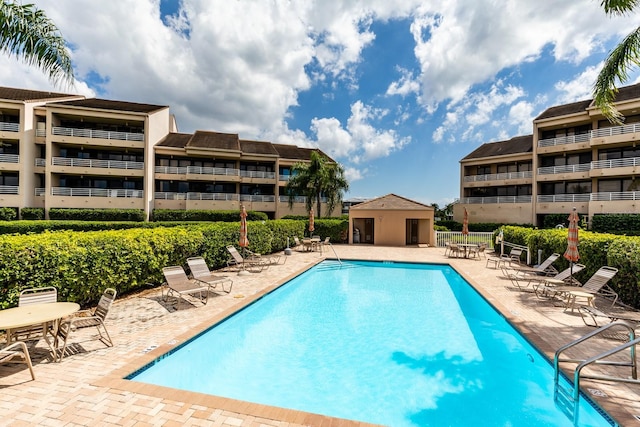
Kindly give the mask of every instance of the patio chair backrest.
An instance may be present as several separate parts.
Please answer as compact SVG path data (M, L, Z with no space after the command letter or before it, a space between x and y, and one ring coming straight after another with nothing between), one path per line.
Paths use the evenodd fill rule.
M187 259L187 263L191 272L191 274L195 279L204 278L210 278L211 272L203 257L193 257Z
M103 293L99 301L97 306L94 311L93 315L100 318L104 321L105 320L114 301L117 293L114 288L107 288Z
M520 261L520 257L523 251L522 249L518 248L512 248L509 254L509 257L511 260L519 262Z
M327 236L324 241L323 243L325 244L329 244L330 240L330 236Z
M574 276L585 268L586 268L586 266L582 264L574 264L571 268L571 266L560 272L551 278L558 280L565 280L569 278L572 274Z
M182 266L171 266L169 267L164 267L163 272L165 279L170 287L181 284L188 281L188 278Z
M544 271L554 263L560 256L560 254L556 253L554 253L551 255L537 267L538 270L543 271Z
M57 289L53 287L42 287L38 288L25 289L21 292L19 296L19 300L18 305L22 306L34 304L53 303L57 302Z
M293 237L295 245L298 246L301 244L299 238L296 236Z
M233 245L229 245L228 247L227 245L227 249L231 255L237 263L243 263L244 261L243 257L240 254L237 250Z
M607 266L603 266L582 286L583 289L589 291L596 293L601 289L615 276L619 269Z

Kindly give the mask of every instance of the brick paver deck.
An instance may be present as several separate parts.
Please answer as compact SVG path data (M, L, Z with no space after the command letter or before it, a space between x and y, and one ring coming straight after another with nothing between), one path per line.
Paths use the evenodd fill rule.
M45 343L40 342L32 351L36 380L32 381L24 365L0 365L0 372L0 424L14 426L40 425L51 426L296 426L304 425L352 426L365 424L300 412L269 407L218 397L180 391L123 380L123 376L131 372L251 301L326 257L335 257L332 251L306 253L294 251L284 265L273 266L265 271L244 276L229 272L235 282L231 294L211 296L206 306L196 301L177 310L173 301L163 302L159 288L116 299L106 323L115 345L109 349L98 341L83 340L75 346L76 353L63 359L62 363L53 363ZM500 270L485 268L485 261L445 258L443 248L404 248L376 247L365 245L334 245L335 250L342 259L362 259L450 263L539 348L551 358L556 348L592 330L586 327L577 313L567 313L549 301L538 299L534 294L513 289L510 282L502 278ZM640 386L584 380L583 389L597 394L592 397L622 425L640 425L635 415L640 415ZM599 338L590 341L588 349L580 348L576 350L594 352L615 346L620 342Z

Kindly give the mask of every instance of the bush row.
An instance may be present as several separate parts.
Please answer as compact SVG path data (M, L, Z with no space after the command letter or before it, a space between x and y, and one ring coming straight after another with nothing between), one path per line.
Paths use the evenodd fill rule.
M640 228L640 215L636 214L595 214L592 218L590 227L592 231L613 233L618 234L624 234L637 235Z
M165 221L215 221L231 222L238 221L239 215L239 210L229 210L225 211L217 210L186 210L164 209L154 209L152 213L152 220L160 222ZM264 212L251 211L247 211L247 221L258 221L267 220L268 216Z
M500 223L469 223L468 226L470 232L492 232L501 227L503 225ZM444 220L440 221L436 221L434 225L440 228L433 228L441 231L462 231L463 224L459 222L451 220ZM530 224L521 224L518 226L525 227L534 227Z
M3 221L9 221L17 219L17 210L16 208L4 207L0 207L0 220Z
M619 269L618 273L609 284L619 295L622 302L640 309L640 238L633 236L622 236L605 233L597 233L580 230L579 235L579 250L580 258L579 262L587 267L577 275L577 279L584 283L589 278L601 267L606 265ZM519 227L504 226L504 241L526 246L530 249L532 262L536 262L538 250L542 251L542 260L554 253L564 254L567 246L567 229L559 229L537 230ZM553 265L560 270L569 267L569 262L562 256Z

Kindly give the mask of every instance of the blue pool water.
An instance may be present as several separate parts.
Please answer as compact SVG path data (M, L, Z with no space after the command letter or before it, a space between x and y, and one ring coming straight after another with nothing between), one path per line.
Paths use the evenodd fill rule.
M448 266L398 263L349 262L340 267L325 261L147 367L130 378L137 381L264 404L391 426L573 426L572 422L555 406L553 398L553 370L550 364L460 276ZM610 426L610 422L582 398L580 426Z

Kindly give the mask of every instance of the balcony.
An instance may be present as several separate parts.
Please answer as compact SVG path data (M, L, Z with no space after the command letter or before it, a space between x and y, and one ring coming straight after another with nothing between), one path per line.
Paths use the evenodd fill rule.
M294 196L293 199L293 203L306 203L307 199L305 196ZM279 202L284 203L288 203L289 201L289 196L284 195L280 195L279 198Z
M241 177L252 178L270 179L274 180L276 175L275 172L254 171L250 171L242 170L241 169L240 174Z
M52 130L53 135L75 137L80 137L94 139L103 139L129 141L144 141L144 133L134 133L111 131L106 131L95 129L74 128L62 127L53 127Z
M19 186L1 185L0 186L0 194L13 195L18 195L19 193Z
M284 175L280 174L279 177L279 181L283 181L288 182L292 177L292 175Z
M604 160L596 161L591 162L591 168L594 169L621 168L619 167L631 167L640 166L640 158L625 158L621 159Z
M222 201L238 201L239 199L238 194L232 193L208 193L190 192L186 193L172 192L155 192L153 197L157 200L199 200Z
M122 189L87 188L54 187L51 187L51 195L55 196L90 197L104 197L127 198L142 198L144 193L142 190Z
M19 123L4 122L0 122L0 131L15 132L19 132Z
M245 202L275 202L275 195L246 195L242 194L244 195L240 195L240 201Z
M213 175L230 176L239 176L240 173L239 169L231 168L202 167L196 166L186 166L182 167L168 166L155 166L154 173L165 174L172 174L176 175L193 174Z
M516 172L504 173L492 174L476 175L464 176L464 182L474 182L497 181L502 181L510 179L521 179L532 178L532 171L525 171L521 172Z
M35 196L45 196L46 192L46 189L44 188L35 188Z
M0 154L0 163L19 163L20 159L19 155L13 154Z
M566 165L558 166L542 167L537 170L538 175L555 174L569 173L589 171L592 168L591 163L586 163L584 164Z
M538 147L551 147L569 144L579 143L583 142L587 142L591 140L592 135L588 133L587 134L583 134L561 137L546 139L542 139L538 141Z
M496 204L531 203L532 199L532 195L527 195L525 196L504 196L482 197L471 197L458 199L456 203L461 204Z
M591 193L591 201L633 201L640 200L640 191L629 191L627 192L605 192Z
M39 128L41 129L36 129L35 133L36 137L45 137L46 135L46 129L43 129Z
M579 194L567 194L545 195L537 195L537 203L544 203L567 202L586 202L590 201L591 195L590 193L583 193Z
M45 167L46 165L46 159L42 158L36 158L35 161L35 166L40 167Z
M143 170L144 166L144 162L124 161L105 160L57 157L52 157L52 165L57 166L82 167L97 168Z
M612 127L596 129L591 131L591 138L609 137L613 136L640 132L640 124L631 124L627 125L617 126Z

